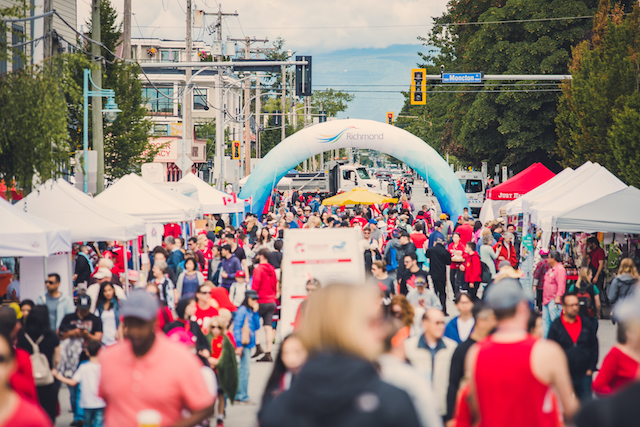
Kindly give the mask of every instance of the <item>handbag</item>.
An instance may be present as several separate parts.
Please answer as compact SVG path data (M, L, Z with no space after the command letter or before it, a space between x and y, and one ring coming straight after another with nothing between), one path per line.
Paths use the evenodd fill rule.
M241 343L244 347L245 346L251 343L251 333L252 332L249 326L248 325L248 316L244 318L244 323L241 330Z

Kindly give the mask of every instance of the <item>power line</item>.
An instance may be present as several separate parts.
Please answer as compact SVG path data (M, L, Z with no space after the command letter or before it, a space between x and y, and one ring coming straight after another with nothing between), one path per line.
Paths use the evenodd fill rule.
M563 89L522 89L518 90L435 90L422 92L426 94L443 93L499 93L536 92L561 92ZM403 93L399 91L384 90L348 90L343 92L352 93Z

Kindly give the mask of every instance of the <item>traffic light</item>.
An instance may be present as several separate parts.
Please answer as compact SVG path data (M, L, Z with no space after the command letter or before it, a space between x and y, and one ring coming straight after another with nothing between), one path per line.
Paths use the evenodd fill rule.
M236 160L240 159L240 141L233 141L232 156L233 159Z
M426 69L412 69L411 98L411 105L426 105L425 91L426 93Z
M389 125L393 125L394 123L394 113L392 112L387 112L387 122Z
M307 65L296 65L296 96L312 96L311 75L311 56L296 56L296 61L308 61Z

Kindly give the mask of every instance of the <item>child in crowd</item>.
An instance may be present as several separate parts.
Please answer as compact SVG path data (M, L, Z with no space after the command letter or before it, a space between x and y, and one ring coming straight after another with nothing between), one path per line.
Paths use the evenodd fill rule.
M54 369L53 374L59 381L72 387L76 386L80 383L80 402L79 406L84 410L84 426L89 427L102 427L103 425L105 402L98 394L100 379L101 366L98 360L98 354L102 346L101 342L97 340L90 340L86 345L85 352L89 358L89 361L80 365L72 378L66 378Z
M300 371L307 359L308 353L298 336L295 332L286 337L283 341L279 352L275 360L273 370L269 379L263 397L262 410L280 394L290 388L292 382Z
M236 280L231 286L229 290L229 297L232 303L237 307L241 305L245 297L245 293L248 288L248 284L246 280L245 272L241 270L236 272L235 279Z

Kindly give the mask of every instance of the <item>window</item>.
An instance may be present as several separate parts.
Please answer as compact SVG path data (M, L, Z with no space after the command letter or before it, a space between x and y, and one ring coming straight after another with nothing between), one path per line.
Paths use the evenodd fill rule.
M154 124L153 127L153 135L156 136L169 136L170 132L169 131L169 124Z
M356 169L358 174L361 179L370 179L370 177L366 169L362 168L357 168L359 169Z
M173 116L173 86L155 86L159 89L152 87L143 87L143 97L146 101L146 106L149 114L163 116Z
M12 63L12 67L14 71L19 69L23 67L23 59L22 55L24 54L26 45L13 49ZM24 30L21 26L13 25L12 41L12 45L16 45L24 42Z
M178 57L179 52L178 51L166 50L161 50L161 62L178 62L179 58Z
M475 193L481 193L483 192L483 188L482 181L480 180L475 180L471 179L469 180L463 179L459 179L460 182L465 192L470 194Z
M207 88L202 89L196 88L193 91L193 103L194 101L193 108L196 110L208 110L207 95Z

